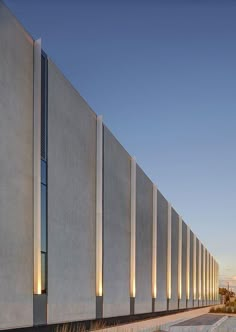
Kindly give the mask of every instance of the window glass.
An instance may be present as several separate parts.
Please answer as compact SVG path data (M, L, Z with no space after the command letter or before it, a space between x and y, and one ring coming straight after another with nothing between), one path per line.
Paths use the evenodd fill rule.
M46 186L47 182L47 166L45 161L43 160L41 160L41 183L45 184Z
M46 236L47 232L47 189L45 185L41 184L41 251L47 252L47 240Z
M42 252L41 253L41 285L42 293L46 293L46 253Z

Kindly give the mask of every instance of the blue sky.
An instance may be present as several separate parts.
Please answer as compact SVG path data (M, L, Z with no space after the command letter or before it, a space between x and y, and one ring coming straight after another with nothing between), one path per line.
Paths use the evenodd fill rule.
M42 37L43 48L78 90L97 114L102 114L106 123L130 154L136 156L137 161L162 192L220 263L221 280L229 279L232 286L236 286L235 240L236 236L236 156L235 152L236 132L236 0L118 0L76 0L4 0L34 38Z

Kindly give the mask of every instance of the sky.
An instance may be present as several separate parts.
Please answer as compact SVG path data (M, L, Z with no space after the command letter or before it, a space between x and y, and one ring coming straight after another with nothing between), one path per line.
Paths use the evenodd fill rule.
M236 155L235 151L236 133L236 0L79 0L5 0L6 3L33 38L42 38L42 47L72 83L96 113L103 116L104 122L147 174L220 264L220 277L222 287L229 281L231 287L236 290L236 256L235 252L236 228Z

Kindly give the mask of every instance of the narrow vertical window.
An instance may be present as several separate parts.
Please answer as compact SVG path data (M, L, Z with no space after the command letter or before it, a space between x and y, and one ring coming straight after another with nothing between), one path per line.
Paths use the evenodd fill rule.
M47 293L47 59L46 55L42 51L41 60L41 293Z

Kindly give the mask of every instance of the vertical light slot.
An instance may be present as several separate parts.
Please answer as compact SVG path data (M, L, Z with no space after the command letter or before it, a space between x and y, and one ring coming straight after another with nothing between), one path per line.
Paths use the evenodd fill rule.
M187 242L186 259L186 299L189 300L190 296L190 229L188 225L187 227Z
M179 225L178 230L179 234L178 239L178 298L181 299L182 297L182 218L183 217L179 216Z
M131 249L130 256L131 254L130 261L130 295L131 297L135 297L136 289L136 275L135 277L136 269L136 162L135 158L132 158L131 161Z
M34 149L33 153L34 159L34 177L33 181L34 189L34 294L41 294L42 291L41 286L41 39L39 39L34 42L34 70L33 83L34 87L33 104L33 108L34 120L33 124L34 130L34 144L33 142Z
M167 298L170 299L171 299L171 205L172 204L168 203L168 215L167 232Z
M209 299L212 300L212 257L209 253Z
M193 299L196 300L196 236L194 233L193 240Z
M157 294L157 288L156 290L157 284L157 189L156 185L153 184L153 229L152 248L152 298L156 298Z
M214 276L214 259L212 256L212 300L216 299L215 298L215 291Z
M204 301L206 298L206 262L205 255L206 257L205 248L203 245L202 251L203 249L202 261L203 259L202 264L202 270L203 268L202 275L203 276L202 283L203 283L202 288L202 296Z
M215 300L215 260L214 259L212 260L213 266L212 270L213 272L213 285L212 287L213 291L213 300Z
M206 289L207 296L207 300L209 300L209 254L207 250L206 252L206 258L207 264L206 268L207 270L206 274L207 284L207 288L206 286L207 290Z
M198 266L198 299L201 300L202 296L202 245L200 241L197 243L199 243L198 258L198 263L199 261Z
M96 296L103 296L103 277L102 273L103 259L103 248L102 250L103 244L103 209L102 205L103 199L103 125L102 116L97 116L97 141L96 176Z

